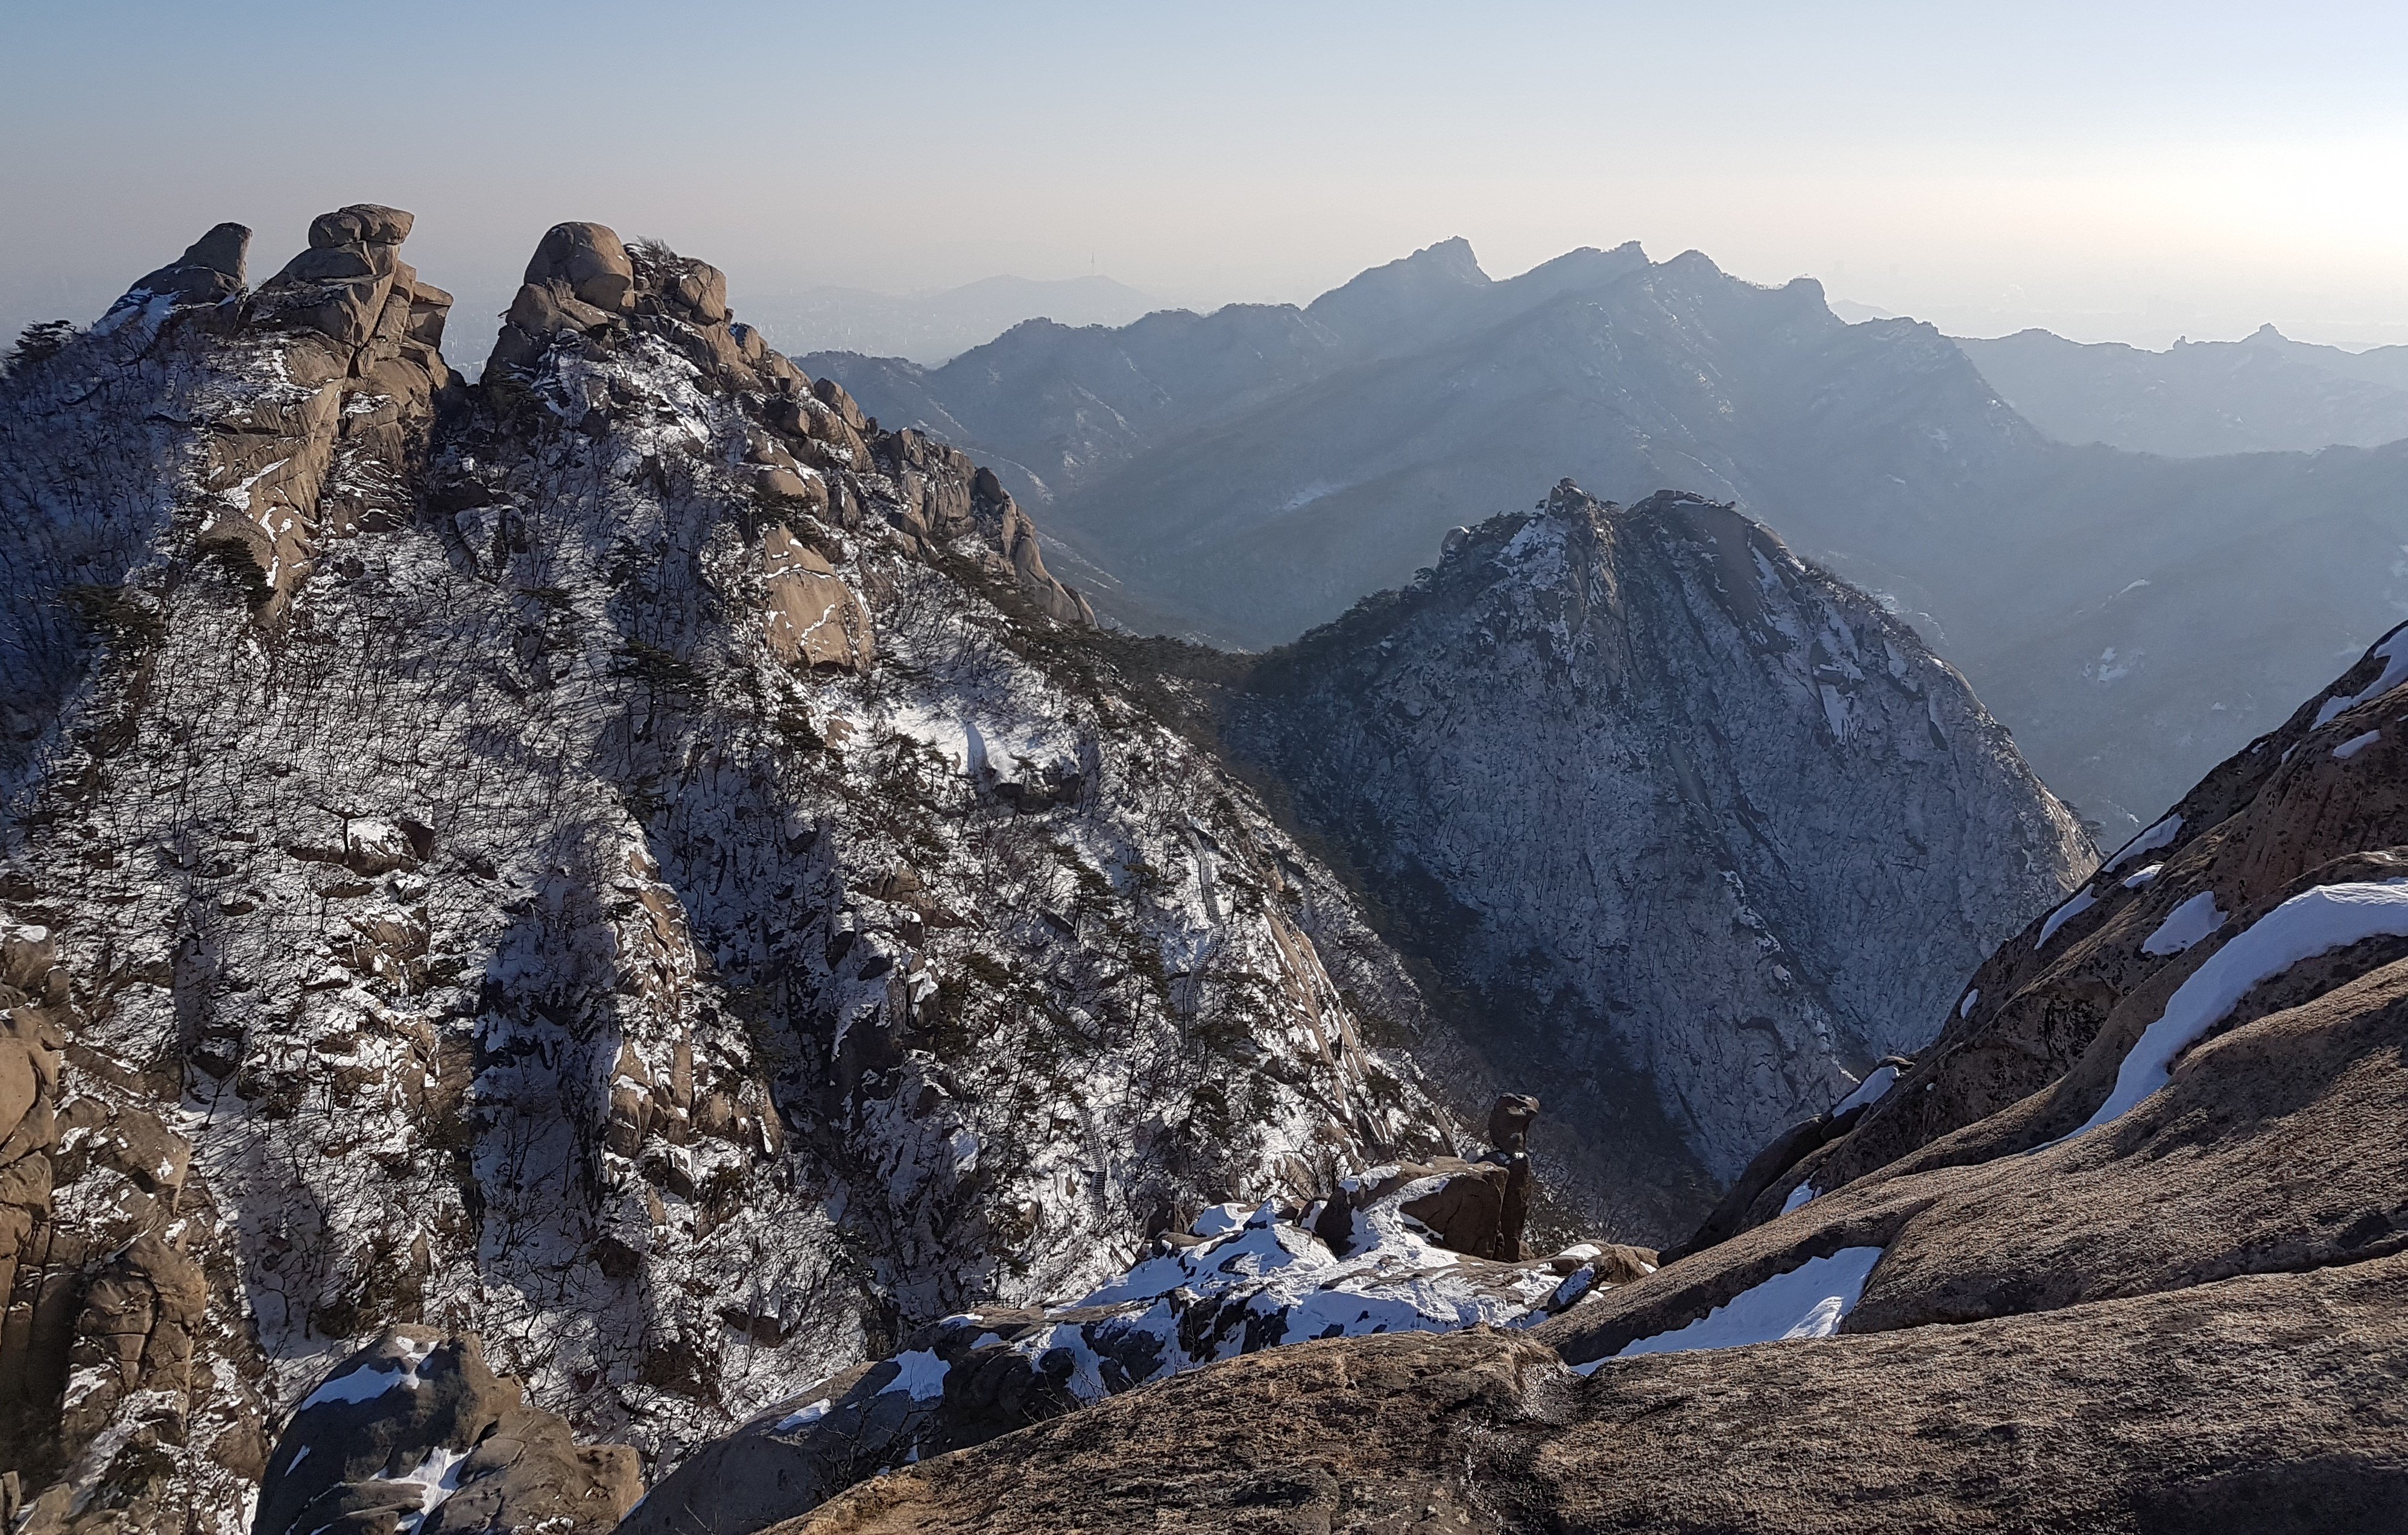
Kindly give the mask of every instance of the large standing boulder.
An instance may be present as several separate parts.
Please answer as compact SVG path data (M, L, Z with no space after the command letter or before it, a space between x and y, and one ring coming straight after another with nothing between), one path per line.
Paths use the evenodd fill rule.
M607 313L621 314L633 312L636 282L634 265L624 244L613 230L595 222L573 222L555 224L544 237L526 269L523 280L530 284L565 284L572 296Z
M224 222L215 226L189 247L178 260L137 280L126 297L168 295L177 303L214 303L240 293L244 285L246 257L251 231L239 223Z
M351 244L398 245L406 240L415 222L412 213L379 205L356 204L319 216L312 222L308 237L311 249L324 249Z
M817 550L796 538L784 524L774 524L766 531L760 550L767 600L766 631L770 648L781 657L811 667L825 666L865 672L876 659L869 612L860 597Z
M555 337L569 332L596 333L636 311L639 281L637 267L625 245L611 228L587 221L557 223L546 233L525 268L523 284L513 300L488 363L489 373L527 369L543 356Z
M252 318L264 323L318 332L342 348L360 348L378 333L390 299L399 291L406 308L415 284L415 272L398 260L397 250L414 224L410 213L376 205L358 204L321 215L311 224L308 247L259 290L251 304Z

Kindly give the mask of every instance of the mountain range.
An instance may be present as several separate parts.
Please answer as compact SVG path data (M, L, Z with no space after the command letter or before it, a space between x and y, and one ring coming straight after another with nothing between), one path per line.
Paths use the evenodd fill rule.
M1160 306L1141 292L1102 275L1048 280L1000 275L944 290L897 295L861 288L824 285L794 294L759 295L748 303L748 317L770 343L793 354L833 349L899 357L933 366L990 339L1030 317L1045 317L1067 326L1125 325Z
M914 428L882 425L736 318L718 268L585 222L545 234L474 384L443 356L452 297L403 260L411 215L359 203L320 216L297 254L254 286L247 228L220 224L89 324L29 332L0 376L0 1510L21 1533L596 1528L731 1432L822 1491L1054 1410L1312 1331L1537 1321L1646 1269L1715 1204L1765 1133L1885 1079L1942 1026L1958 971L2075 886L2089 847L1957 675L1877 605L1723 502L1680 495L1622 509L1561 484L1544 509L1464 529L1429 575L1287 652L1242 657L1100 629L1005 477ZM1361 346L1402 345L1377 283L1312 323ZM1185 1263L1226 1239L1294 1275ZM972 1354L986 1384L960 1399L940 1379Z
M1636 246L1577 251L1501 282L1487 279L1461 239L1362 274L1308 306L1232 306L1209 315L1160 312L1116 330L1028 322L937 368L836 352L799 358L807 371L838 379L878 417L912 423L987 462L1044 520L1063 565L1106 614L1132 626L1263 648L1291 639L1374 590L1407 583L1450 527L1533 503L1565 475L1604 498L1632 503L1669 486L1731 501L1808 556L1873 593L1964 672L2049 782L2113 838L2277 716L2286 701L2408 609L2408 449L2395 445L2183 460L2057 441L2013 409L1958 344L1911 320L1839 321L1811 279L1768 289L1727 276L1698 251L1656 264Z
M2160 352L2115 343L2079 344L2036 329L1993 339L1957 338L1957 343L2006 401L2041 430L2066 443L2098 442L2131 451L2183 457L2281 451L2313 452L2328 445L2373 447L2408 438L2408 346L2395 345L2357 351L2291 340L2269 324L2238 342L2180 342Z

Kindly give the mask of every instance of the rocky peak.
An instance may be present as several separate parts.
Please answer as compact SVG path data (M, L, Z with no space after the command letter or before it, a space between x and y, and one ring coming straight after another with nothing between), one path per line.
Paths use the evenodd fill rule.
M1595 1212L1639 1231L1663 1231L1703 1180L1683 1183L1682 1163L1728 1180L1784 1126L1842 1097L1883 1059L1926 1044L1981 953L2065 891L2089 864L2088 842L1956 676L1869 597L1799 560L1770 532L1727 505L1667 492L1626 510L1565 481L1535 510L1456 530L1425 579L1267 658L1233 734L1295 790L1299 812L1357 857L1392 915L1392 934L1484 1000L1489 1044L1508 1074L1569 1079L1564 1123L1580 1146L1614 1149L1578 1181L1625 1202Z
M1305 318L1326 328L1349 348L1384 351L1405 338L1445 329L1460 318L1466 307L1492 286L1492 280L1481 269L1469 241L1457 236L1364 273L1321 296L1304 309Z

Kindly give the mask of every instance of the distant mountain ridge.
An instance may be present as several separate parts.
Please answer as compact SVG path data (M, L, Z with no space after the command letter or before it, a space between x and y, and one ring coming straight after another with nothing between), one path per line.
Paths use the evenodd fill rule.
M1734 503L1811 557L1885 598L1971 680L2048 782L2114 835L2276 717L2274 710L2408 608L2408 449L2336 447L2315 453L2175 461L2056 441L2014 409L1956 341L1909 319L1842 323L1812 279L1770 289L1729 277L1695 251L1657 264L1635 245L1576 251L1508 280L1490 280L1460 239L1367 272L1309 306L1234 306L1207 316L1168 310L1109 332L1029 322L938 368L831 352L802 358L889 422L916 423L988 462L1024 502L1039 507L1065 567L1108 615L1132 626L1261 647L1285 641L1372 591L1408 581L1447 528L1531 502L1561 477L1620 502L1674 486Z
M791 352L841 349L937 364L990 340L1031 316L1045 316L1070 326L1127 324L1160 306L1150 295L1100 274L1055 280L1001 275L939 291L900 295L837 284L815 287L790 295L755 298L748 308L757 326L772 343Z
M2373 447L2408 438L2408 344L2358 351L2292 340L2270 323L2237 342L2179 342L2160 352L2117 343L2078 343L2037 328L1990 339L1958 338L1956 343L2015 409L2053 438L2175 456L2272 451L2312 451L2332 445Z

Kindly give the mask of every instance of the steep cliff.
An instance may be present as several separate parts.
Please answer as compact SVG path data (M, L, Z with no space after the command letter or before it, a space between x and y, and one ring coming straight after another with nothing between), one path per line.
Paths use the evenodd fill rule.
M320 219L305 253L257 291L242 286L243 231L218 230L86 332L40 337L0 381L0 567L5 567L7 1031L0 1040L0 1374L8 1461L37 1528L237 1528L280 1418L362 1341L393 1323L480 1334L484 1358L574 1429L666 1456L969 1303L1021 1304L1094 1288L1159 1232L1229 1197L1309 1196L1346 1169L1453 1146L1409 1064L1366 1044L1333 972L1413 1028L1412 984L1322 872L1210 760L1136 705L1088 643L1081 598L1046 571L1028 522L991 476L913 432L886 432L732 321L717 270L590 223L555 226L534 256L480 387L458 386L438 354L444 300L397 259L410 216L365 204ZM466 1453L418 1429L392 1456Z
M1292 791L1298 815L1346 849L1368 877L1397 937L1478 999L1482 1045L1518 1081L1561 1084L1546 1097L1602 1166L1580 1186L1628 1202L1665 1180L1638 1175L1647 1139L1678 1140L1716 1180L1730 1178L1775 1132L1842 1097L1885 1058L1927 1044L1981 955L2070 888L2093 857L2086 839L1956 674L1866 595L1798 559L1769 531L1725 506L1669 493L1626 511L1564 482L1538 513L1502 517L1452 534L1434 571L1265 660L1235 710L1229 735Z

